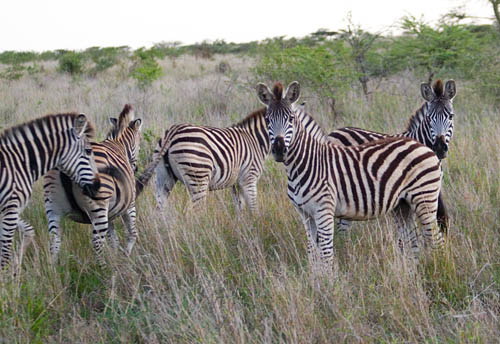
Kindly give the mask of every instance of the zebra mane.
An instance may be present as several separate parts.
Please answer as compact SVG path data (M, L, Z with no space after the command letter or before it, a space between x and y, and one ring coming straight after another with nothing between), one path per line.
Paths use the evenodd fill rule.
M266 108L262 108L260 109L255 111L246 116L245 118L235 124L234 124L230 127L243 127L252 122L255 120L259 120L259 117L263 119L266 112Z
M412 131L419 127L423 121L425 112L426 112L427 102L423 102L422 104L409 119L405 131Z
M50 114L36 118L14 126L7 128L2 132L0 134L0 140L6 137L8 137L14 134L23 128L30 127L42 127L44 123L49 122L58 118L66 117L70 117L73 124L77 118L80 114L75 112L71 112L72 113ZM85 136L89 139L93 139L95 136L95 128L93 124L87 119L87 124L86 128L84 132Z
M437 79L433 86L433 90L435 94L436 98L441 98L443 95L444 94L443 83L441 79Z
M282 82L278 82L273 86L273 90L272 91L276 101L280 101L282 99L283 91L283 85L280 83Z
M131 121L134 120L134 113L132 105L128 104L126 104L123 109L119 116L117 123L110 130L107 135L106 134L107 139L117 139L123 134L125 130L128 126Z

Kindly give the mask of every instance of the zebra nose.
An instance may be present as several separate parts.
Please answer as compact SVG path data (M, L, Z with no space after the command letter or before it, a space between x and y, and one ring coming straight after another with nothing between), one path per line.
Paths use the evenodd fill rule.
M442 159L446 157L448 149L448 144L447 146L445 136L441 135L442 136L437 137L433 147L434 152L435 152L439 159Z
M284 138L280 136L278 136L274 141L274 142L271 148L272 153L277 161L283 161L284 155L286 151L286 148Z

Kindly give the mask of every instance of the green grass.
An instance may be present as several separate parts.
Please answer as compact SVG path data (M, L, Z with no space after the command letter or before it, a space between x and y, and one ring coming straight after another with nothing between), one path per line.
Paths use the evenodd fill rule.
M36 244L29 249L17 276L6 272L0 276L0 342L67 343L166 343L329 343L333 342L416 343L492 343L499 338L500 296L500 132L499 109L481 100L470 85L457 81L455 134L444 167L443 191L450 213L452 224L445 251L436 253L424 252L419 265L413 271L396 246L392 218L356 223L346 238L335 238L336 258L332 274L327 277L311 269L306 258L306 235L300 220L286 194L286 178L282 166L269 159L259 185L259 213L254 216L245 211L238 213L232 203L229 189L211 193L203 210L191 210L186 188L179 184L175 187L165 209L158 212L151 188L146 190L137 203L139 239L130 258L107 250L108 267L99 269L90 243L91 227L63 221L62 245L58 264L51 265L48 253L48 237L41 184L37 183L32 200L22 215L36 228ZM168 60L161 61L165 74L147 90L139 90L133 80L124 77L123 67L115 66L102 73L98 79L83 76L76 80L55 72L55 64L44 63L42 73L0 84L0 121L6 126L47 113L70 111L83 111L95 121L100 138L106 133L108 117L117 115L125 103L133 103L137 116L144 119L141 165L145 164L159 136L173 123L188 122L218 126L229 125L260 107L248 72L253 60L224 56L232 67L231 78L214 71L221 57L205 62L202 70L194 58L182 55L173 66ZM392 133L402 131L410 115L421 103L419 86L426 77L405 73L382 83L369 100L354 88L342 101L345 114L340 123ZM323 106L310 96L307 108L327 130L334 128ZM116 228L124 244L123 226L118 220Z

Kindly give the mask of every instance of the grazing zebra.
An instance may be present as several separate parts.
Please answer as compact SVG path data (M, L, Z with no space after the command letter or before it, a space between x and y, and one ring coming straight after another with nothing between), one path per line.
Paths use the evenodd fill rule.
M92 128L84 114L67 113L67 114L48 115L5 130L0 136L0 213L1 223L0 242L1 248L0 267L5 268L10 261L12 243L15 229L18 225L24 234L25 240L22 253L32 240L34 234L33 227L24 220L20 219L20 214L31 196L33 183L39 178L50 170L56 168L67 174L86 195L94 196L99 189L100 184L90 144L85 136L85 132L92 132Z
M446 158L450 141L453 135L454 115L452 101L456 94L456 86L453 80L447 81L443 90L443 82L438 79L432 87L426 83L421 83L421 93L425 101L415 113L411 116L407 127L405 131L399 134L389 135L358 128L348 127L335 130L329 134L331 142L339 145L350 146L363 144L375 140L391 137L408 137L416 140L432 149L440 159ZM445 204L440 193L438 200L438 212L437 217L439 226L441 231L446 234L449 221ZM349 227L350 223L347 219L339 219L339 232L344 232ZM402 203L401 208L407 206Z
M60 222L62 217L66 215L75 222L93 224L92 242L96 253L99 264L103 265L102 246L107 232L113 248L118 247L118 239L115 233L112 220L117 216L121 217L128 231L128 239L126 251L129 255L137 239L137 233L135 224L136 214L135 204L136 194L134 172L136 168L140 144L142 119L134 119L134 114L131 106L126 104L118 119L110 118L112 128L104 141L97 143L91 143L101 182L101 190L92 198L86 197L77 186L63 172L52 170L44 177L44 194L45 204L51 238L50 250L53 260L57 259L61 241L60 232Z
M301 217L307 230L308 242L308 252L314 256L317 247L323 261L329 263L333 260L333 234L334 216L354 220L363 220L375 218L394 209L401 199L406 201L421 223L426 243L430 242L433 248L443 247L444 241L442 234L436 227L437 199L440 191L441 177L440 161L431 149L413 140L406 138L390 138L352 147L345 147L312 137L303 127L301 121L297 119L294 109L294 103L298 100L300 92L299 84L293 81L284 94L282 85L278 82L271 91L265 84L258 84L257 91L259 99L266 107L266 118L273 155L276 161L284 163L288 178L288 195ZM418 246L415 234L411 233L410 237L412 249L416 257L418 253Z
M165 151L163 158L164 164L159 164L156 169L156 198L161 207L164 204L178 179L187 187L194 206L206 197L208 190L216 190L232 186L232 196L238 208L242 209L244 201L252 212L257 211L257 183L262 173L264 162L269 153L270 147L266 123L264 118L265 107L252 113L238 123L228 128L217 128L184 124L175 125L166 131L164 136L158 143L154 156L158 156L158 152L162 146ZM303 111L303 105L297 109L298 116L305 128L315 137L326 137L317 123Z

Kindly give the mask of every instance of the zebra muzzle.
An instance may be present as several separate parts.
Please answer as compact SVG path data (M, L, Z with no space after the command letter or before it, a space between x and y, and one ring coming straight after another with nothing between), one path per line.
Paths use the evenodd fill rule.
M448 145L446 144L446 140L444 136L440 135L442 136L437 137L435 142L432 148L435 153L439 159L443 159L446 158L448 150Z
M273 156L277 162L282 162L284 161L284 157L287 149L285 143L284 138L280 136L275 139L273 144L271 148L271 153L272 151Z

